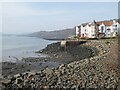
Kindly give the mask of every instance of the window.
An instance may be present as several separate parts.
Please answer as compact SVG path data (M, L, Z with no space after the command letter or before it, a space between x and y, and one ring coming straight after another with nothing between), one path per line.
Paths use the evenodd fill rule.
M113 25L114 28L117 28L117 25Z
M113 30L117 30L117 25L113 25Z
M104 28L104 26L101 27L101 32L103 32Z

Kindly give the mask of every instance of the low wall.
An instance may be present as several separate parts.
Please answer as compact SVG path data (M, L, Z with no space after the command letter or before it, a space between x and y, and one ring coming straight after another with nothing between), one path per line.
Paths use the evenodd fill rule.
M83 41L73 40L68 40L66 41L61 41L61 42L60 46L65 48L69 46L70 48L70 46L73 47L74 47L81 44L85 43L87 41Z

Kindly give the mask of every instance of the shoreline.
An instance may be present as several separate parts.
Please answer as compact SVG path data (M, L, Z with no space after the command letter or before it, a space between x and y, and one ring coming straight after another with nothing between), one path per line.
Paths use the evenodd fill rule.
M26 71L38 71L44 69L48 67L51 68L60 66L62 64L68 64L74 61L81 60L85 58L88 58L93 56L93 52L91 51L92 47L79 46L79 45L75 47L72 46L67 48L67 49L65 52L60 46L60 42L55 42L57 43L53 43L48 45L43 49L36 52L37 53L43 54L48 56L44 57L31 57L23 58L20 60L15 61L17 62L4 62L2 63L3 67L2 71L4 72L2 74L6 76L9 75L13 76L14 75L20 73L24 73ZM84 52L83 55L79 55L80 50L81 51ZM22 68L22 70L19 69ZM32 69L33 68L35 69Z
M14 76L15 80L12 80L12 84L11 81L7 82L5 88L9 88L9 85L12 85L13 88L15 84L16 86L17 84L17 88L23 88L23 86L25 86L24 88L30 86L31 90L33 88L63 88L61 87L70 88L75 88L79 87L84 88L86 87L93 88L97 87L101 88L105 87L110 88L117 88L118 86L118 80L117 68L116 68L112 66L111 68L111 64L116 64L115 62L113 63L113 60L110 64L111 59L115 59L116 61L115 57L108 57L114 54L113 52L112 54L110 53L114 50L115 46L111 46L114 44L111 40L110 42L106 41L88 41L88 42L81 45L82 47L87 46L87 47L92 46L96 47L99 51L98 50L98 55L95 56L77 60L73 59L75 61L72 61L68 63L62 64L56 67L52 68L47 67L42 70L40 70L37 72L31 72L23 73L20 76L18 73L18 77ZM50 56L57 57L59 56L61 52L60 52L56 54L54 53L52 54L50 53L55 51L54 50L53 51L47 52L47 54L51 54ZM26 75L28 73L27 78L21 79L23 78L19 79L22 80L21 83L17 82L18 83L15 83L19 78ZM45 54L47 49L52 46L48 45L48 48L46 48L41 51ZM33 82L34 80L34 84L33 86L31 82L28 82L32 80ZM61 56L66 56L66 54L62 52L64 54ZM55 52L58 52L56 48L53 48L57 51ZM27 83L23 85L22 83L26 83L25 82ZM101 81L98 80L101 78ZM37 81L35 80L39 80L39 82ZM53 44L52 44L53 46L55 45ZM108 77L108 79L105 78ZM8 77L7 80L9 80ZM3 82L4 84L6 83L4 82ZM78 48L77 49L79 52ZM111 52L108 51L110 50ZM107 70L110 69L109 71ZM28 80L27 82L25 81ZM104 83L106 82L107 84ZM74 57L76 57L75 55ZM109 65L109 69L108 67ZM67 79L66 77L67 75ZM101 77L102 75L102 79ZM43 82L42 80L43 78ZM45 78L45 82L44 80ZM69 80L69 84L68 82ZM112 48L114 49L111 49ZM71 49L70 50L71 52ZM41 76L42 75L44 76ZM33 77L30 77L31 76ZM58 79L55 79L56 78ZM109 81L110 80L112 81ZM95 84L92 84L93 83ZM35 85L37 86L34 86Z

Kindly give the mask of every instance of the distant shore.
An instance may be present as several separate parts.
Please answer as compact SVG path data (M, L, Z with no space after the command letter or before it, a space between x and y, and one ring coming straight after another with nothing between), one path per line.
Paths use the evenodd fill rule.
M51 40L55 41L58 40L56 41L66 40L63 38L50 38L52 39L48 38L42 38L46 40Z

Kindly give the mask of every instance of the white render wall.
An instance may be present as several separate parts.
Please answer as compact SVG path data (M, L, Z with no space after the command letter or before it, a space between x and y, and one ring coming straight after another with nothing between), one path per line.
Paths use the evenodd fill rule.
M99 28L99 32L102 33L105 33L106 27L103 23L97 28ZM101 27L103 27L103 32L102 32Z
M81 35L85 33L85 26L84 28L81 24Z
M75 27L76 35L77 37L79 34L79 30L78 26Z
M90 38L95 38L96 33L95 26L91 26L90 32L89 35ZM93 37L93 35L94 35L94 36Z

